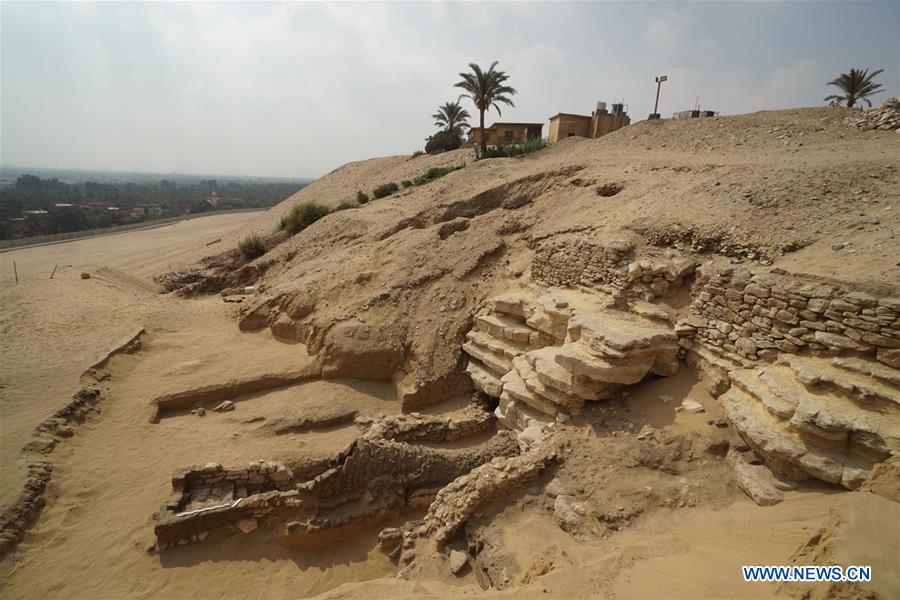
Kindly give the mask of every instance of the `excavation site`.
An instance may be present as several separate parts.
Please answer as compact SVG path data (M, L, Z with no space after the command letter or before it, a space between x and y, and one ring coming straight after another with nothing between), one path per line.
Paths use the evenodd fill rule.
M787 109L732 116L640 121L596 139L572 136L523 157L477 159L472 147L417 156L391 156L344 164L267 211L204 217L154 229L15 250L3 256L3 476L0 587L5 598L610 598L896 598L900 590L900 149L900 106L895 99L862 114L892 126L867 128L841 107ZM746 583L743 565L868 565L872 581ZM312 203L328 209L295 234L284 224ZM238 246L255 233L263 253L250 259ZM394 181L396 191L360 203L357 197Z

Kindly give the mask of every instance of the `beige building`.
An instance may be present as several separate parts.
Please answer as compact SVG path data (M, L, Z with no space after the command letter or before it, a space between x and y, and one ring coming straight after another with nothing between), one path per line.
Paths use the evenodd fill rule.
M501 123L497 122L484 129L485 136L487 145L498 145L522 143L533 138L540 138L542 135L543 123ZM462 147L469 147L480 143L480 130L476 127L472 127L467 140Z
M630 118L625 112L623 104L612 104L613 112L608 112L605 102L598 102L597 109L590 116L566 113L560 113L550 118L549 143L554 143L564 138L574 136L593 138L600 137L630 124Z

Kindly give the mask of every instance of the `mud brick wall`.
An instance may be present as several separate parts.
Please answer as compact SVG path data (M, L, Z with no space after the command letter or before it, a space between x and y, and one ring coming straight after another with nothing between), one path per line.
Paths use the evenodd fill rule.
M692 294L694 299L686 324L696 330L695 340L746 358L773 358L776 352L795 353L805 349L821 352L835 353L845 351L873 354L884 363L895 366L900 354L900 290L889 289L887 294L875 295L854 290L851 285L824 281L785 273L754 273L745 268L718 268L706 266L698 269Z

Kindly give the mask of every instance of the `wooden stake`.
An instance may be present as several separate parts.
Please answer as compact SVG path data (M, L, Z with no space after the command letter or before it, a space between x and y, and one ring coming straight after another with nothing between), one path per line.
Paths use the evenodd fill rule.
M52 280L55 273L58 267L58 265L55 265L52 273L51 274L50 279Z
M18 280L16 263L17 262L13 261L14 266L15 282L18 283Z

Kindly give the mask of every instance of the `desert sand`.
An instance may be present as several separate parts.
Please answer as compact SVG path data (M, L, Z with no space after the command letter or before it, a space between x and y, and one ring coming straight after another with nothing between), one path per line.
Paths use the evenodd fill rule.
M268 212L195 219L171 227L2 253L2 501L7 506L19 496L27 462L40 458L53 465L42 509L0 565L0 585L6 598L186 597L457 598L641 598L894 597L900 590L896 569L900 532L894 420L898 398L894 358L900 224L897 132L857 130L839 109L804 109L679 122L639 123L597 140L569 139L531 156L476 162L463 150L436 156L380 158L342 166ZM467 165L437 181L329 215L292 238L272 235L279 219L298 203L314 201L333 207L383 183L413 179L434 165ZM743 582L741 564L827 564L871 564L877 579L870 584L789 586ZM830 289L835 335L816 337L819 316L798 287L779 305L780 285L791 277ZM216 484L195 477L221 467L240 483L228 483L222 525L200 530L188 513L213 505ZM32 433L81 388L98 390L97 410ZM746 381L745 371L794 391L790 411ZM269 252L249 262L233 249L251 231L269 238ZM169 272L194 273L193 282L165 295L154 278ZM835 378L830 359L855 360L839 382L804 375L812 366ZM816 398L835 419L828 427L804 410ZM704 295L728 285L741 290L718 305ZM750 311L757 298L775 299L770 318ZM256 511L227 522L229 510L252 503ZM138 340L91 370L112 349L132 338ZM761 319L758 331L742 320L743 311ZM20 452L33 439L47 445ZM369 455L377 462L353 471ZM14 258L21 281L11 281Z

